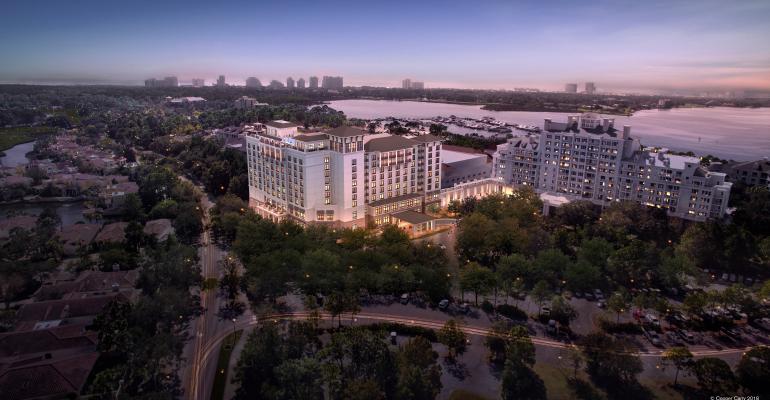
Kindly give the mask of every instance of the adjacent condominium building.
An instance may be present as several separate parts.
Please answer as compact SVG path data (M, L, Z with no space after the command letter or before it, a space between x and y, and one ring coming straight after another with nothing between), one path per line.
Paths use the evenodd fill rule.
M719 218L725 215L731 187L724 173L711 172L702 167L699 158L672 154L665 150L644 150L638 140L630 136L630 125L620 130L614 129L614 120L589 113L578 116L570 116L566 123L556 123L546 118L542 133L515 137L498 147L493 159L493 177L514 186L532 185L540 192L556 193L571 199L584 199L603 206L615 201L632 201L642 204L666 209L669 215L691 220L701 221L710 218Z
M358 128L342 127L322 132L300 132L297 125L281 120L267 123L264 132L255 132L246 137L249 185L249 205L260 215L275 221L288 218L303 224L320 222L349 227L374 226L390 222L393 215L405 211L423 211L425 204L439 201L441 161L439 137L424 135L412 138L382 134L372 135Z
M317 76L313 76L309 77L309 88L313 89L317 89L319 86L319 80Z

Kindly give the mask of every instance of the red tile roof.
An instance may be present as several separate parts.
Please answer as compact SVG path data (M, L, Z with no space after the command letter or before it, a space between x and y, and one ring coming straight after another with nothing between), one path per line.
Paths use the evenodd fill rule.
M0 368L0 393L3 399L26 400L38 399L67 398L72 395L76 395L80 393L98 357L98 353L94 352L84 353L47 359L43 357L31 360L26 360L22 363L9 365L4 368Z

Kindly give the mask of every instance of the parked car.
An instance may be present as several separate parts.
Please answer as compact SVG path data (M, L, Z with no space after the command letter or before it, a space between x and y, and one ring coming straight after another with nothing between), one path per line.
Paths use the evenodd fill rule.
M582 292L577 291L573 293L574 297L578 298L582 298L584 297Z
M645 330L645 335L652 345L656 346L657 347L662 347L662 342L660 336L656 331L652 330Z
M585 299L589 301L593 301L595 298L595 296L590 292L586 292L585 295Z
M449 300L445 299L442 299L438 304L439 309L444 310L446 310L448 307L450 303L449 304Z
M547 316L549 316L551 311L549 307L542 307L541 310L541 314Z
M730 329L724 327L720 329L719 333L722 337L734 342L735 342L739 341L741 337L740 333L733 329Z
M596 299L599 300L603 300L604 298L603 292L599 289L594 289L593 293Z
M682 339L676 332L672 331L665 332L665 336L668 342L674 346L685 346L685 343Z
M646 321L654 325L659 326L660 324L659 320L655 315L647 313L645 317Z
M400 298L400 303L405 305L409 303L409 294L407 293L403 293Z
M685 342L690 343L695 343L695 336L690 332L686 330L679 330L678 333L679 335Z
M757 327L766 331L770 332L770 318L765 317L765 318L758 319L753 321L753 325L757 326Z
M607 307L607 305L605 301L603 300L601 300L597 302L597 306L602 309Z
M467 314L470 310L469 304L467 303L462 303L459 307L460 312L464 313L462 314Z

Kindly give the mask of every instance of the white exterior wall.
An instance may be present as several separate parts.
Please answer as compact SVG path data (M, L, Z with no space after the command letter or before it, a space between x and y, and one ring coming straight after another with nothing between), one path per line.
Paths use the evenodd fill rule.
M536 169L535 187L538 191L562 195L572 200L583 199L599 205L606 205L613 201L631 201L654 207L665 208L669 215L691 220L701 221L711 218L720 218L725 215L731 186L730 182L725 182L725 174L705 171L700 167L698 158L672 155L665 152L658 153L640 151L639 140L630 137L630 128L626 127L615 136L583 132L560 131L578 120L571 116L566 124L559 124L546 120L546 128L557 130L541 132L537 154L529 167L526 162L522 163L522 151L515 152L510 144L499 145L493 159L493 177L502 182L516 186L522 185L521 174L529 174L528 168ZM585 121L588 127L611 126L611 120L593 118Z

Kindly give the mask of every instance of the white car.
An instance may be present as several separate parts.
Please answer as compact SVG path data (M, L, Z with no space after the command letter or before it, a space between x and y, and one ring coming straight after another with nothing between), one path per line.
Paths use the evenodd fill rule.
M659 319L655 316L652 314L646 314L646 316L645 317L648 322L654 325L659 325Z

